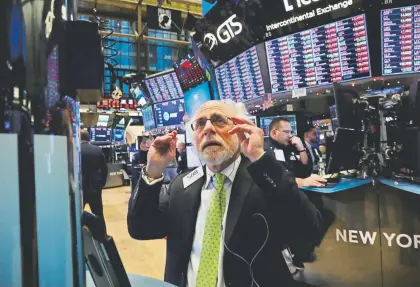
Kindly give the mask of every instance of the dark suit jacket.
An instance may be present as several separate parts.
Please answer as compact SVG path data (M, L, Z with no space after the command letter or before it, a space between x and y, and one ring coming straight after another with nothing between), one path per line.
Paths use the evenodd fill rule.
M132 162L133 167L135 166L142 165L146 165L147 163L147 156L148 152L147 151L139 150L139 152L135 154L134 154Z
M106 183L108 171L107 164L103 153L102 148L93 145L87 142L82 142L81 147L82 174L83 182L83 187L84 191L89 192L93 188L97 190L102 188Z
M307 142L303 141L307 150L306 152L308 157L308 166L310 167L311 173L316 172L318 171L314 171L313 167L314 163L311 156L309 149L309 146L305 143ZM319 156L318 158L317 153L318 151L318 155L322 155L321 154L320 150L316 147L312 147L312 149L314 156L315 160L315 164L317 165L319 161ZM316 152L314 151L316 150Z
M278 143L270 137L265 144L265 151L271 155L275 158L275 154L274 150L279 149L283 150L284 156L286 161L282 163L286 168L292 172L295 177L300 178L308 178L311 174L312 167L309 163L304 165L297 156L299 153L295 147L293 146L284 147Z
M247 158L243 158L237 172L232 188L225 229L225 241L230 250L238 254L250 262L264 243L267 235L266 224L260 214L268 221L269 233L268 241L252 264L253 276L260 286L285 286L290 287L295 285L281 252L284 246L292 242L309 240L319 237L321 219L318 211L298 189L293 175L271 156L267 154L252 165ZM183 179L187 174L181 174L170 183L168 200L159 200L161 184L150 186L141 179L129 202L128 221L128 229L131 237L141 240L157 239L167 237L167 256L164 280L177 286L185 286L188 266L194 236L198 210L200 205L202 187L205 181L204 176L186 188L183 187ZM225 249L224 258L224 274L226 286L251 286L251 278L248 266L240 259Z

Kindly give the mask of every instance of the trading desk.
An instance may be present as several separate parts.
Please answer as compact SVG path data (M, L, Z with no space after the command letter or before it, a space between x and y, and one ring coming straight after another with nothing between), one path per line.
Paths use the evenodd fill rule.
M308 283L314 286L367 287L393 286L416 287L420 286L420 186L405 182L397 182L381 179L343 179L336 186L329 188L302 188L306 195L318 208L322 214L325 223L323 240L315 244L316 261L309 263L305 263L305 269L295 276L296 280Z
M408 287L415 286L420 286L420 185L402 181L397 181L386 179L378 179L377 184L379 192L379 206L381 230L383 236L382 247L382 256L384 287L400 286Z
M107 163L108 172L106 184L104 188L110 188L119 187L124 185L124 178L122 170L124 168L124 164L120 163Z

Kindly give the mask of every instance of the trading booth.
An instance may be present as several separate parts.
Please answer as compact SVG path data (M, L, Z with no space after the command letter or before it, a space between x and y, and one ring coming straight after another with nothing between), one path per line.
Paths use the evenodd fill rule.
M127 165L129 162L129 150L126 141L126 128L132 121L129 117L125 117L114 113L95 113L89 122L86 116L82 115L82 119L85 119L83 128L87 129L90 135L90 143L97 146L101 147L105 158L106 159L108 171L106 184L104 188L110 188L122 186L129 182L127 171Z

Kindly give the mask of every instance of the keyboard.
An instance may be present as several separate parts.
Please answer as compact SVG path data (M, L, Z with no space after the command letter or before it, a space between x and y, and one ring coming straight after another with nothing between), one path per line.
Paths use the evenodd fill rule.
M338 174L327 174L329 175L324 175L323 178L327 180L327 182L324 187L333 187L337 185L341 180L340 175Z

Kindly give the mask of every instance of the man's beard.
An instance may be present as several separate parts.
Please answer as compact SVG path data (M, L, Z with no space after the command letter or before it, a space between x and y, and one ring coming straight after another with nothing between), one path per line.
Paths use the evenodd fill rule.
M214 146L207 147L204 151L201 147L197 149L198 151L197 153L201 161L208 165L220 165L231 159L238 154L239 150L239 141L237 137L233 135L232 140L229 144L221 140L217 140L223 145L221 146Z

